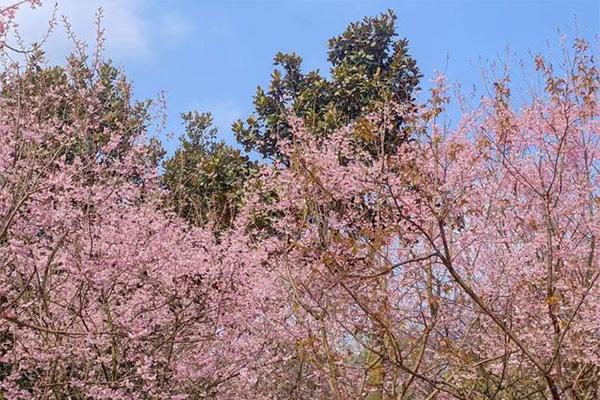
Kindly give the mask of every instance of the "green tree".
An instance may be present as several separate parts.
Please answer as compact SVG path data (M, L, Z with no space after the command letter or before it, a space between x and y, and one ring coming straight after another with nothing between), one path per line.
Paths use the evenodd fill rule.
M274 58L275 69L272 74L268 90L258 87L253 100L255 111L246 121L238 120L232 126L239 142L244 145L247 151L253 150L267 158L285 161L278 148L278 142L282 139L293 140L293 134L287 121L288 113L299 116L316 135L324 135L331 130L355 121L385 104L394 103L405 105L410 109L414 102L413 92L417 89L421 75L414 60L408 53L408 40L398 39L395 27L396 17L391 9L377 17L367 17L358 22L351 23L344 33L329 40L328 59L331 65L330 78L323 77L318 70L302 73L302 58L294 53L287 54L279 53ZM406 138L406 132L400 128L404 121L400 113L396 113L384 135L385 152L389 152ZM374 152L379 149L371 149L367 138L356 137L356 142Z
M180 144L174 155L165 161L162 182L169 191L167 202L181 216L196 225L202 225L210 221L215 223L217 228L224 228L230 225L243 198L244 185L256 169L256 165L238 150L216 139L217 128L213 126L212 114L194 111L181 114L186 132L180 139Z

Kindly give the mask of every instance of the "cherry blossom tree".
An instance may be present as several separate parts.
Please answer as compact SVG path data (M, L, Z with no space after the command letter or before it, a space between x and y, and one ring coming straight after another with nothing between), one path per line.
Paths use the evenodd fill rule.
M237 344L245 339L243 333L232 334L232 318L226 310L235 311L236 275L227 274L236 247L225 239L218 243L211 229L193 228L167 210L160 210L163 195L158 184L155 149L145 129L130 129L129 119L107 121L107 113L125 115L132 109L128 101L113 102L108 111L104 95L111 92L113 81L104 79L103 64L77 59L89 66L83 78L74 59L61 73L61 77L39 91L39 81L14 65L5 71L0 104L0 392L5 399L101 399L200 398L236 390L236 384L224 384L240 374L243 364ZM121 89L129 92L130 86L124 84Z
M600 226L598 210L600 191L600 73L587 42L577 39L559 66L538 55L533 63L542 88L518 92L524 100L516 101L509 74L497 80L477 106L463 109L459 125L449 128L443 121L449 90L442 76L436 80L428 102L417 107L388 103L325 135L314 135L302 120L289 115L290 139L277 144L285 162L263 165L243 191L242 203L224 228L208 218L200 226L188 223L163 205L166 193L159 183L157 152L145 126L131 130L131 88L124 80L106 80L97 57L74 59L43 89L19 67L8 65L0 92L0 393L5 399L406 399L592 399L600 396L600 266L596 249ZM407 139L392 152L384 143L400 114ZM106 106L106 93L115 93L113 82L122 82L118 101ZM0 37L15 13L3 11Z
M448 96L443 78L438 79L430 100L412 120L413 140L394 155L376 158L356 150L344 129L323 140L315 139L298 120L291 120L297 138L281 147L290 160L290 167L276 166L265 171L260 193L248 201L258 231L271 242L267 266L278 278L281 288L271 294L287 304L285 313L276 315L282 339L287 337L297 368L294 384L318 387L313 398L357 399L410 398L445 399L533 398L538 399L589 399L597 397L600 374L600 286L596 239L598 235L599 144L599 72L586 42L578 39L560 67L563 73L539 55L534 62L544 87L517 106L510 97L509 76L494 83L492 94L473 109L465 110L459 126L450 130L439 122ZM377 143L389 112L385 110L346 128Z

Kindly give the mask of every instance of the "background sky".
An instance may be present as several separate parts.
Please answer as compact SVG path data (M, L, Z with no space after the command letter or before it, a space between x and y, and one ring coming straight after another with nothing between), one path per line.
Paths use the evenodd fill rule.
M325 73L329 70L326 54L328 38L341 33L349 23L365 16L374 16L390 8L396 11L398 35L409 39L411 52L424 75L422 86L426 88L436 71L444 71L450 82L459 82L464 89L479 82L483 65L510 55L515 59L530 60L530 51L547 53L560 42L578 36L592 40L600 35L600 0L578 1L488 1L484 0L458 1L427 0L415 1L311 1L305 0L285 1L125 0L59 0L58 15L68 17L79 36L92 44L94 36L94 14L101 5L104 11L103 25L106 30L106 55L125 70L134 85L137 98L154 97L163 90L166 94L168 113L167 129L161 136L168 151L172 150L181 131L179 113L193 109L212 112L223 139L232 144L234 140L229 127L234 120L247 117L252 110L252 97L258 85L267 86L272 69L272 59L277 51L294 52L303 57L305 71L318 68ZM18 22L24 39L29 42L41 40L54 4L47 0L42 9L19 11ZM52 63L61 63L71 46L60 27L45 45ZM175 133L175 139L167 139L166 132ZM0 4L13 3L9 0L0 0Z

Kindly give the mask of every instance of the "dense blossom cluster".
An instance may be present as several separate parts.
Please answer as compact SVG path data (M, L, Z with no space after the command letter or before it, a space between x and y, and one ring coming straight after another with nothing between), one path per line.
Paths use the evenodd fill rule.
M18 90L4 95L0 101L0 390L5 398L77 398L118 399L175 398L184 394L207 395L217 384L240 372L234 346L244 335L230 333L237 296L243 292L236 284L233 259L244 241L217 243L211 230L191 227L170 213L158 210L160 190L157 184L157 168L152 162L153 150L142 131L124 134L117 126L107 126L103 118L104 81L92 74L89 85L73 91L74 82L66 79L41 92L15 69L5 80L4 90ZM66 116L61 111L65 103L77 111Z
M374 158L352 146L356 137L378 140L376 133L385 129L387 110L319 140L295 121L296 140L281 148L291 161L290 167L269 168L262 181L262 190L278 199L270 203L259 197L247 203L270 218L265 230L279 241L266 263L280 278L282 300L290 312L279 324L295 348L291 390L305 390L298 398L372 399L393 398L483 399L552 398L594 398L598 396L600 357L600 266L597 255L600 147L599 72L584 41L576 41L566 76L559 77L541 56L534 64L546 87L518 107L511 106L507 79L495 84L495 95L466 113L456 130L446 130L437 122L447 97L443 79L438 79L430 102L413 116L414 140L392 156Z
M160 185L155 150L144 129L131 129L132 120L115 117L129 112L128 100L113 102L107 119L106 94L115 92L94 68L68 72L43 90L16 68L6 71L0 96L0 398L13 399L402 399L590 399L600 397L600 267L597 239L600 235L600 73L585 42L576 40L562 77L540 56L534 62L545 88L515 107L505 78L494 85L493 95L465 113L454 130L440 123L447 97L444 79L437 80L429 102L416 108L392 103L326 135L316 135L299 119L288 117L291 139L277 142L285 162L262 166L245 188L243 203L225 226L189 223L164 206L167 193ZM403 134L410 138L391 151L384 144L398 114L403 116ZM2 13L1 25L14 16L10 10Z

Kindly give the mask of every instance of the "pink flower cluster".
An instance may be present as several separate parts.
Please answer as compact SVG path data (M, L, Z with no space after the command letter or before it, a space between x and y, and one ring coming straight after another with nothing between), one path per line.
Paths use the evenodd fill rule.
M144 131L132 132L104 123L103 80L92 73L91 83L73 91L74 82L64 78L41 92L17 70L7 71L0 104L0 397L10 399L372 399L426 399L597 398L600 378L600 265L597 242L600 235L600 73L585 44L577 42L565 76L557 77L552 66L539 57L535 65L547 86L519 107L513 106L504 81L495 84L496 93L464 116L456 129L449 130L438 122L448 98L443 78L437 80L429 102L410 113L393 103L348 127L317 137L298 120L290 117L295 140L280 145L290 164L264 166L259 177L248 185L246 200L232 229L216 233L210 227L192 227L162 207L158 172ZM391 114L403 113L412 138L392 153L363 151L360 143L383 149L383 133L393 130ZM0 35L14 15L12 7L1 12ZM75 110L65 117L65 105Z

